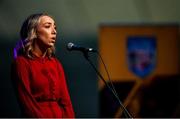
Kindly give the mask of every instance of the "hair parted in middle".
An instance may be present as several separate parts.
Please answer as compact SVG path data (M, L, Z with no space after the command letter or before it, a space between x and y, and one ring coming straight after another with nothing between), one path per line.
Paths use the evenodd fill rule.
M33 14L28 17L27 18L23 23L21 28L20 33L21 41L23 45L22 48L23 46L23 51L27 57L32 58L33 58L32 53L33 49L34 51L33 46L34 41L37 37L37 27L40 22L40 18L44 16L48 16L52 18L51 16L46 13L39 13L37 14ZM53 56L54 56L55 51L55 47L53 46L49 48L48 47L46 55L50 58Z

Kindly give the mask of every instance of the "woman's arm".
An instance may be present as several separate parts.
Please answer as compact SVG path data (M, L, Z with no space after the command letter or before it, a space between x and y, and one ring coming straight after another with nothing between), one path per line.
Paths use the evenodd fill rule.
M61 99L59 101L59 106L60 104L63 108L63 117L70 118L71 118L75 117L74 112L71 101L68 90L66 82L63 68L59 61L57 61L57 64L59 73L62 86L61 89L62 89L61 94Z
M24 114L25 112L25 116L32 117L43 117L40 111L39 110L40 107L38 105L36 101L33 97L31 93L30 84L30 76L31 78L30 71L30 66L29 68L28 63L25 58L21 57L17 57L19 58L16 58L12 65L12 81L14 82L14 86L17 94L19 103L23 112Z

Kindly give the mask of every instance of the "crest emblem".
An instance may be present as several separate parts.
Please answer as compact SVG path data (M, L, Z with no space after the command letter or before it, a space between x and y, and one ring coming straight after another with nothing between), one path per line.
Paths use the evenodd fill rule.
M130 36L132 37L128 37L127 42L127 53L128 63L128 67L133 73L142 78L146 77L148 75L154 70L156 63L156 39L155 37L143 36Z

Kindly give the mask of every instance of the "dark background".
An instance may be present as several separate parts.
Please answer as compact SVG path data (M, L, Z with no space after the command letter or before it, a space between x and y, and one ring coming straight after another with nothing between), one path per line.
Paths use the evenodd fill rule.
M80 52L68 52L66 49L66 43L71 42L92 48L98 49L98 32L100 23L127 23L166 23L173 22L180 23L180 14L177 12L180 11L179 5L180 1L178 0L110 0L53 0L49 1L25 0L1 0L0 3L0 72L1 75L0 78L1 81L0 86L0 117L18 117L20 113L12 86L10 78L10 68L12 60L12 51L15 44L19 38L19 30L24 19L29 15L33 13L46 12L53 16L57 24L58 32L58 38L56 46L56 55L62 63L64 67L68 85L74 109L77 117L99 117L99 103L98 80L97 76L95 72ZM95 65L98 66L97 57L96 55L92 54L90 58L94 61Z

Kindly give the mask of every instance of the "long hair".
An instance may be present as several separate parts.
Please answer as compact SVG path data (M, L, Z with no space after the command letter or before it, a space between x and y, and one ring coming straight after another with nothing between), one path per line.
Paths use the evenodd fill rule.
M40 18L44 16L48 16L52 18L52 17L45 13L40 13L38 14L33 14L28 17L27 18L23 23L21 28L20 33L22 48L23 52L27 57L32 58L33 58L32 53L33 49L34 51L33 46L34 40L36 40L37 36L37 27L40 21ZM46 57L47 55L50 59L53 55L54 56L55 51L55 47L53 46L47 49Z

